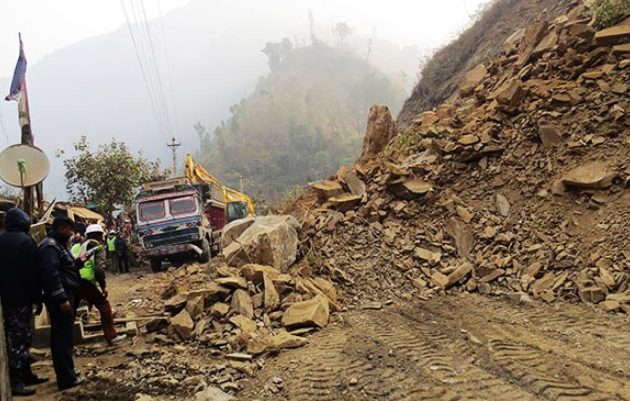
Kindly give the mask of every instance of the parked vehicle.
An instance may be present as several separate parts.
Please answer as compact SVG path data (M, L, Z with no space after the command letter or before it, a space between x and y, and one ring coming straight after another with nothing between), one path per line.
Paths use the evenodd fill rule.
M135 204L138 234L142 248L142 255L150 259L152 271L160 271L163 260L167 259L174 262L183 257L192 255L197 257L200 262L206 262L210 259L212 246L215 238L220 238L220 233L215 233L205 213L202 193L185 178L173 179L145 184L135 200Z

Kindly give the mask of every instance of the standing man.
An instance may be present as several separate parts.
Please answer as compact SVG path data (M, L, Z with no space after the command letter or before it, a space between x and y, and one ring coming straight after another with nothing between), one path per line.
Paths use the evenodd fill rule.
M116 256L115 247L116 231L112 229L109 231L109 235L106 241L107 247L107 256L109 263L109 268L114 272L118 272L118 268L116 265Z
M129 273L129 260L126 240L125 239L120 231L116 234L115 245L115 250L117 258L118 266L120 273Z
M77 386L84 382L86 378L76 375L73 359L74 303L79 281L78 270L68 247L68 242L73 234L74 223L69 217L57 217L53 222L51 231L48 237L40 244L38 252L38 263L45 302L51 318L51 350L58 388L62 390Z
M9 368L12 396L29 396L35 394L36 390L27 386L43 383L49 379L36 377L31 370L31 358L29 349L31 345L33 332L32 322L33 316L33 306L36 306L37 314L41 313L42 307L42 298L36 266L37 244L28 234L32 220L25 212L18 208L12 208L6 213L5 224L6 232L0 236L0 254L2 258L0 265L0 294L3 307L3 313L9 358Z
M86 233L87 240L81 245L80 254L88 257L79 272L80 277L79 286L75 303L75 311L81 300L84 300L98 309L105 338L109 345L113 345L125 339L127 335L117 335L114 325L113 315L109 301L107 299L108 293L106 288L105 271L106 260L105 251L102 243L104 231L98 223L87 226Z

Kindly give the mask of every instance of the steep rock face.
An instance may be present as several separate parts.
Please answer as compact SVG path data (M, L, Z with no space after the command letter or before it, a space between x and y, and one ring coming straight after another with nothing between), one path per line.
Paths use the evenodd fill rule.
M469 72L480 65L497 56L502 50L502 45L517 31L530 25L533 21L544 18L550 21L566 12L568 7L575 2L568 0L498 0L484 12L477 22L451 43L437 52L431 60L423 67L421 79L415 88L411 96L405 103L401 112L398 117L398 124L402 127L406 127L423 111L432 109L456 93Z

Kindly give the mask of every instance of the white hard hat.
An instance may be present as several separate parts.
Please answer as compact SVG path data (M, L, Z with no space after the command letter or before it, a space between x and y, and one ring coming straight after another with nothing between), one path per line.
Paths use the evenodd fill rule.
M92 224L88 226L87 227L85 232L86 236L87 234L96 233L104 233L104 231L102 227L98 224Z

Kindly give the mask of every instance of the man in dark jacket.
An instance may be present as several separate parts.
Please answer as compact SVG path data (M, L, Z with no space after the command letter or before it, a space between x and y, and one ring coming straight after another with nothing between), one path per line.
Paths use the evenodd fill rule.
M33 306L36 305L37 314L41 313L42 305L42 298L36 266L37 244L28 234L32 220L25 212L18 208L12 208L6 213L5 224L6 232L0 236L0 254L2 258L0 265L0 295L3 307L3 314L5 325L5 333L8 344L9 362L9 367L12 391L13 396L27 396L35 394L36 390L25 386L46 382L47 378L40 378L34 375L31 369L31 359L29 350L31 345L33 332L32 322L33 318Z
M78 288L79 273L67 244L73 233L74 222L67 217L58 217L53 221L51 233L40 245L38 252L38 263L45 302L51 318L51 348L53 363L59 389L62 390L80 385L86 380L77 375L74 368L73 355L73 329L75 317L74 310L75 294Z
M123 236L122 232L119 231L116 236L115 243L115 249L119 270L120 273L129 273L129 260L126 240Z

